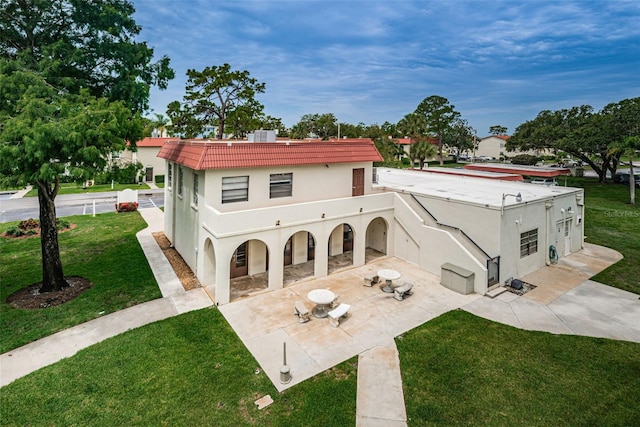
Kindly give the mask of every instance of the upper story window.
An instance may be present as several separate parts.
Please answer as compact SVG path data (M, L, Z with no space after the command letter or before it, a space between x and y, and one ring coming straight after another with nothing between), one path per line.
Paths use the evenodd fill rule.
M167 187L170 189L172 187L172 183L173 175L172 176L173 170L173 165L170 163L168 163L167 176Z
M228 203L248 201L248 194L249 176L237 176L233 177L222 177L222 203Z
M178 168L178 196L182 196L183 194L183 187L184 183L183 178L183 169L180 165Z
M287 197L292 196L292 173L282 173L278 174L270 174L270 198Z
M112 159L120 159L121 157L121 151L113 151L112 154Z
M533 230L521 233L520 242L520 258L536 253L538 250L538 229Z
M193 175L193 205L196 206L198 205L198 191L199 181L199 177L195 172Z

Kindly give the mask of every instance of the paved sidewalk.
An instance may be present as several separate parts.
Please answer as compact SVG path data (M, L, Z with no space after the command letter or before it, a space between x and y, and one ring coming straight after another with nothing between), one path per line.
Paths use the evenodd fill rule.
M23 198L33 187L30 185L28 185L28 186L12 195L10 198L12 199L19 198Z
M390 341L387 345L375 347L360 354L358 360L356 419L356 427L407 427L407 421L398 352L394 341Z
M65 330L0 355L0 387L5 385L40 368L54 363L64 358L72 356L80 350L129 330L160 320L213 305L212 301L203 287L185 292L179 280L153 237L152 232L163 230L163 212L157 208L139 210L142 216L148 224L147 228L139 232L137 236L163 294L163 298L143 303L90 321Z

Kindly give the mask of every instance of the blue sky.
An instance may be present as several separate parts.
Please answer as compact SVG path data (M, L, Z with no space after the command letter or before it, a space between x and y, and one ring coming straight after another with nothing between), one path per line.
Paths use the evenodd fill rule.
M201 70L208 66L230 64L233 69L250 71L251 76L266 84L266 91L258 97L268 115L281 118L289 128L305 114L334 113L340 122L373 124L388 121L394 123L413 110L426 96L437 95L447 98L481 137L487 135L492 124L506 126L510 135L520 123L534 118L543 109L553 110L587 104L598 110L609 103L640 96L640 1L443 1L266 1L132 0L136 9L135 20L142 28L140 39L148 42L157 55L169 55L176 75L166 91L152 90L150 103L153 113L165 114L167 103L184 97L187 69Z

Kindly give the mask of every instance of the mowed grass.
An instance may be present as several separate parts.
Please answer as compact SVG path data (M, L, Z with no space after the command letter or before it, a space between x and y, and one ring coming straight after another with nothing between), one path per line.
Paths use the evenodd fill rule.
M604 339L526 331L480 318L464 311L459 310L447 313L407 333L396 340L400 356L405 400L409 426L443 425L552 426L640 426L640 406L637 401L640 390L640 344Z
M94 185L83 189L83 183L62 183L59 190L59 195L70 194L78 194L102 192L117 191L121 191L125 189L141 190L145 190L150 188L147 184L143 183L139 184L126 184L114 183L113 188L111 184L102 184ZM37 197L37 188L35 185L26 195L25 197Z
M0 354L56 332L118 310L146 301L161 297L160 292L150 267L135 235L140 230L146 227L146 223L137 212L127 213L108 213L95 216L73 216L64 218L77 226L73 229L59 234L59 244L65 276L81 276L88 279L94 286L75 299L62 305L34 310L17 309L6 303L6 298L20 289L42 281L40 237L9 239L0 237L0 344ZM2 224L3 231L17 222Z
M40 370L1 388L2 426L32 425L181 426L354 426L355 422L357 357L345 362L281 393L277 391L263 371L256 372L260 367L217 309L209 308L154 323L112 338L81 351L75 356ZM273 404L260 411L253 402L267 394L273 398Z
M585 192L585 230L586 242L597 244L615 249L623 254L624 259L595 276L593 280L640 295L640 204L630 205L629 187L624 185L609 183L601 184L594 178L569 178L567 185L584 188ZM636 193L637 203L640 203L640 189Z

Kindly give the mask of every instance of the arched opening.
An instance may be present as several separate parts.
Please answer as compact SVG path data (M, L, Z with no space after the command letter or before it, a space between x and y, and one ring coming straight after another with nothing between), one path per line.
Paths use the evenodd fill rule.
M284 286L290 285L300 280L314 275L315 244L315 240L312 234L306 231L299 231L291 236L287 241L284 248L284 261L283 282Z
M203 286L210 286L215 284L216 266L215 255L215 251L211 240L207 238L204 245L203 275Z
M387 234L388 229L386 221L381 217L377 217L370 222L366 230L365 245L365 263L368 263L378 258L387 254Z
M249 296L252 293L263 290L268 288L268 248L266 244L259 240L249 240L242 243L237 247L232 256L230 262L230 301Z
M352 228L349 224L343 223L334 228L329 238L328 245L328 273L330 274L346 267L353 265L354 232Z

